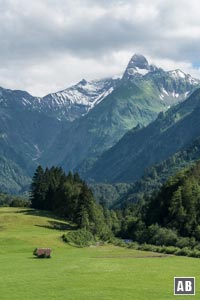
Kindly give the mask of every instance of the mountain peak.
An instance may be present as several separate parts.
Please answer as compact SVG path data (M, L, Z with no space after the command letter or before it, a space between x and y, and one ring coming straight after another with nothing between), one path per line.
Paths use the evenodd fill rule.
M83 78L78 84L85 86L87 84L87 80L86 80Z
M139 54L134 54L129 62L128 67L135 67L141 69L147 69L148 71L149 67L149 64L147 60L143 55Z
M143 76L152 71L154 71L158 68L157 67L153 65L149 65L148 61L147 60L143 55L139 54L134 54L130 60L122 78L126 80L131 78L136 75L137 76Z

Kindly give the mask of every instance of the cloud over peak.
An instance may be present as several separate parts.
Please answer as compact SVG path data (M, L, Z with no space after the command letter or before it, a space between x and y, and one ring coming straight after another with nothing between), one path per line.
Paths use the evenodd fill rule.
M117 1L93 0L32 0L28 1L22 0L0 0L1 11L0 18L0 38L1 42L0 53L0 86L26 89L35 94L44 94L50 92L53 88L58 89L63 88L83 77L98 77L110 75L114 72L122 72L131 55L135 52L143 53L156 62L160 61L162 65L169 61L168 68L175 62L181 67L186 67L186 72L190 71L200 78L199 71L193 67L198 66L200 59L200 21L199 4L197 0L186 1L172 0L166 1L156 0L152 1L142 0Z

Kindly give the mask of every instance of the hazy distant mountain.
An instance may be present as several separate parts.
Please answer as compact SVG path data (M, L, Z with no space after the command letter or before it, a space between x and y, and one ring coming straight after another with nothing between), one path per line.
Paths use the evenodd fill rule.
M185 148L200 136L200 120L199 116L200 112L200 89L198 89L185 101L173 107L165 113L161 113L156 120L144 128L129 131L117 144L107 151L95 162L90 170L85 174L86 178L100 182L133 182L139 178L144 174L144 170L154 164L166 159L181 149Z
M43 151L52 145L56 136L64 126L66 128L68 123L59 121L54 117L50 117L38 109L38 99L23 91L12 91L1 88L0 91L0 190L7 191L19 192L23 187L28 185L33 172L38 163L37 161L41 155Z
M0 190L8 192L10 191L16 193L21 191L30 184L30 177L33 173L43 152L48 152L55 140L62 130L68 127L69 122L85 114L111 92L117 84L118 79L104 79L88 82L83 80L77 84L63 91L46 96L43 98L35 97L24 91L4 89L0 87Z
M135 202L141 199L144 195L149 196L160 188L169 178L174 175L181 170L191 167L196 161L200 159L200 134L197 139L193 140L189 145L185 145L182 149L166 159L159 163L154 165L148 169L145 170L144 176L134 183L129 185L127 191L123 195L122 193L124 190L124 184L115 184L120 187L117 192L113 193L115 197L109 197L112 199L110 207L113 203L116 207L121 206L121 208L124 204L131 203ZM104 194L99 192L97 195L101 200L102 195L106 194L107 198L109 199L107 190L109 191L110 185L114 189L115 185L111 184L97 184L91 185L97 194L102 185L105 191ZM126 182L125 187L128 185ZM110 204L107 200L108 205Z

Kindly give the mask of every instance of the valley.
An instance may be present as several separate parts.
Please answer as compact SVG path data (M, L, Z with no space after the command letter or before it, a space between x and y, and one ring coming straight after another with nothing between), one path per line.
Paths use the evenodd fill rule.
M88 248L76 248L64 243L61 239L63 231L45 227L53 222L66 223L52 216L30 210L11 208L0 208L0 224L1 228L0 233L1 242L0 249L0 261L1 265L0 274L1 282L0 289L2 300L36 299L41 300L45 298L50 300L55 298L59 300L64 298L73 299L112 299L121 300L123 296L126 300L133 299L138 299L145 300L148 290L148 300L158 300L163 298L168 299L174 299L173 290L173 280L174 274L185 276L196 276L196 281L200 280L199 273L199 260L194 258L170 256L162 257L158 254L147 252L126 249L109 245L99 246ZM44 260L35 258L32 254L35 247L52 247L52 258ZM199 288L197 287L195 292L199 293Z

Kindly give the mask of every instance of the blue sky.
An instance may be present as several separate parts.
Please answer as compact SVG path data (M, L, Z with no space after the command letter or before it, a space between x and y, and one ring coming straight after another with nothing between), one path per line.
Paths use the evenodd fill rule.
M198 70L200 67L200 61L196 62L194 60L193 65L193 67Z
M178 68L200 79L200 5L198 0L170 0L166 1L162 0L76 0L0 0L0 39L1 43L0 52L0 86L8 88L26 90L35 95L42 95L62 89L85 78L88 80L121 74L126 66L131 56L135 53L142 53L152 62L168 70Z

